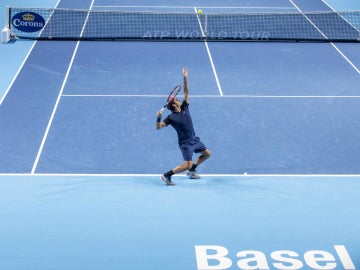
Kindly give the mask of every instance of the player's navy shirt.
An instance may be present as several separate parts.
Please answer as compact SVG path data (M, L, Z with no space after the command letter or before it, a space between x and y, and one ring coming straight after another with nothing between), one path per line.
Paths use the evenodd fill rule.
M181 111L179 112L173 112L164 119L164 123L167 125L171 125L177 132L178 136L179 144L190 141L196 139L194 130L192 120L188 106L189 104L184 100L181 105Z

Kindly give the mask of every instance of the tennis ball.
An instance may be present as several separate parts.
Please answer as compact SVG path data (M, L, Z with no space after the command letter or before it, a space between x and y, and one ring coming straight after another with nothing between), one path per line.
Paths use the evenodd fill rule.
M202 14L202 10L200 8L197 13L200 14Z

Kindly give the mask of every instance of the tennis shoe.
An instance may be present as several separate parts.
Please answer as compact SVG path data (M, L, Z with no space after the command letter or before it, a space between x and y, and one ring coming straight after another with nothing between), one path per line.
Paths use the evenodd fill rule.
M175 184L176 183L172 182L170 177L166 177L163 173L163 175L160 176L162 177L160 177L162 181L164 181L167 186L174 186Z
M196 171L187 170L186 173L186 174L189 178L190 179L199 179L201 178L197 173L196 175Z

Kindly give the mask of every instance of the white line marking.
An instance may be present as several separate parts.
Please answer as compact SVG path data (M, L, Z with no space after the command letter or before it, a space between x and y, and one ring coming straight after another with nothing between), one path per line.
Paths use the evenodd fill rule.
M314 23L304 14L302 14L311 25L326 39L328 39L328 38ZM289 0L295 7L300 13L303 13L301 9L291 0Z
M333 99L338 98L360 98L360 96L356 96L352 95L350 96L328 95L321 96L319 95L297 96L283 95L276 96L256 95L255 95L222 95L221 98L255 98L253 99L260 98L258 99L267 98L292 98L296 99L315 98L319 98L319 99L323 98L327 99L329 98ZM160 98L167 97L167 95L147 95L133 94L135 95L129 94L74 94L64 94L63 97L133 97L156 98ZM196 98L218 98L221 96L217 95L191 95L191 97ZM180 98L183 95L179 95Z
M58 96L55 104L50 118L44 135L39 149L32 169L31 174L34 174L36 170L38 163L44 147L46 140L55 115L57 109L68 77L74 60L77 52L80 41L77 41L72 57L70 62L65 76ZM82 30L80 34L80 38L82 36L86 26L90 13L89 11L88 13L84 23ZM90 5L90 9L91 11L92 7L94 0L92 0L91 7Z
M360 75L360 71L359 68L357 68L345 54L334 44L332 42L331 44L340 55L351 65L349 66L352 66L355 71Z
M330 43L335 50L345 59L356 72L360 75L360 71L351 61L334 43L330 42ZM326 35L308 18L304 13L303 15L314 27L324 38L328 39ZM294 0L289 0L300 13L303 13L301 9L292 1Z
M113 5L94 5L93 8L158 8L179 9L191 9L194 7L188 6L139 6L123 5L125 6L119 5L121 6ZM230 6L225 7L219 6L201 6L202 8L213 9L278 9L291 10L295 10L295 8L293 7L269 7L265 6L257 7L259 6L254 7L250 6L234 6L228 7Z
M161 174L113 174L115 173L107 174L94 174L90 173L86 174L82 173L76 174L78 173L30 173L32 174L26 173L0 173L0 177L5 176L24 176L28 177L32 176L47 177L58 177L56 176L63 177L160 177ZM254 174L249 173L245 174L201 174L202 178L213 177L305 177L303 178L312 177L341 177L352 178L354 177L359 178L360 174ZM172 177L184 177L184 174L177 174Z
M159 97L163 98L164 97L168 97L168 95L156 95L138 94L64 94L63 97ZM183 95L178 95L178 97L182 96Z
M325 5L329 7L332 11L336 11L333 7L329 5L326 1L322 0L321 0Z
M217 73L215 67L212 57L207 41L205 40L204 42L209 58L211 65L215 78L216 82L219 92L220 96L223 96L223 92L219 81ZM206 36L206 32L205 34L206 29L206 27L204 32L200 19L198 14L197 17L197 19L199 24L200 30L201 28L202 35L205 39ZM198 12L196 7L194 7L194 10L197 15L197 12Z

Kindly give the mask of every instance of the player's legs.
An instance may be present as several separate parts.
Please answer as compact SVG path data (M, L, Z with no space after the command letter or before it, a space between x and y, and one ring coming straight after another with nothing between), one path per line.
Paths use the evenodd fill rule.
M211 153L209 149L208 150L200 140L196 144L190 145L180 146L181 151L184 159L184 163L175 167L171 170L163 174L160 178L168 185L175 185L171 180L172 175L185 171L189 178L194 179L198 179L201 177L195 173L196 167L202 163L210 157ZM193 153L200 153L199 157L198 157L193 164L192 159Z
M184 146L180 146L181 151L184 159L184 163L175 167L171 170L165 173L161 176L161 179L168 185L175 185L171 180L172 175L179 173L183 171L189 170L192 166L193 165L192 161L193 149L190 147Z
M206 148L204 144L200 141L196 144L196 146L194 150L195 153L200 153L200 154L193 164L186 173L187 176L191 179L199 179L201 178L197 173L196 175L196 170L197 166L204 162L206 160L211 156L211 154L210 150Z
M206 149L206 150L200 153L199 157L195 160L194 164L197 166L204 162L206 160L211 156L211 153L209 149Z
M183 161L185 162L181 165L177 166L171 170L175 173L174 174L182 172L186 170L189 170L192 166L192 162L191 160L189 161Z
M167 172L162 175L161 174L161 178L167 185L171 186L176 184L170 180L173 174L179 173L183 171L188 170L192 167L192 162L191 160L189 161L183 161L185 162L181 165L177 166L171 170Z

